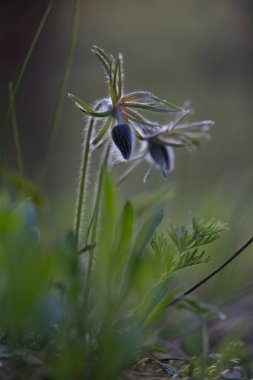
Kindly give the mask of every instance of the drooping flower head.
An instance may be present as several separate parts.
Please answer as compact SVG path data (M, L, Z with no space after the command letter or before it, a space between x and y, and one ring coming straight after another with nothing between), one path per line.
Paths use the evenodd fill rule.
M139 111L159 112L163 113L172 112L180 112L182 109L164 100L159 98L150 92L138 91L127 94L124 94L123 87L123 59L120 53L116 59L97 46L93 46L92 50L101 63L105 71L109 89L109 95L96 104L94 108L90 107L80 99L71 94L69 96L81 111L85 115L95 119L99 128L98 134L93 140L92 144L97 147L111 139L113 144L120 152L124 160L129 160L131 156L133 148L133 141L137 133L138 136L138 130L142 130L144 134L148 131L150 134L152 130L160 130L159 124L147 120Z
M161 125L159 129L151 133L147 132L139 137L145 144L144 151L142 148L142 154L136 157L141 160L143 157L147 157L151 163L150 167L144 178L145 183L154 167L158 167L161 171L164 177L167 177L169 172L171 172L174 168L174 148L185 147L190 151L199 146L201 141L210 139L209 131L210 127L214 125L214 121L208 120L187 123L182 121L191 112L188 108L176 114L176 115L170 123L165 125Z

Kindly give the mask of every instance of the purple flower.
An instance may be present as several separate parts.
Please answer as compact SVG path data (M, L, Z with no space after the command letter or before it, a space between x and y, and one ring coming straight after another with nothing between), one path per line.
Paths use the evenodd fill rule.
M120 124L115 126L114 126L111 133L112 139L114 143L117 147L121 153L124 159L127 160L129 159L131 155L133 142L133 138L131 129L128 124Z
M167 177L168 172L172 171L174 168L174 156L173 149L165 144L164 142L157 137L152 138L148 139L148 150L154 164L154 165L159 166L161 170L164 177Z

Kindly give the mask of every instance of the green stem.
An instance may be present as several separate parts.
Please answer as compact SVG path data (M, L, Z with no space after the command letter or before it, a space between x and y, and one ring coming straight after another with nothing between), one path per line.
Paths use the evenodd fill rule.
M171 302L167 305L165 306L168 307L174 305L181 301L183 298L187 296L193 292L201 286L208 281L222 270L228 265L235 259L252 244L253 244L253 235L247 242L232 255L223 263L214 270L208 275L187 290L181 295L177 297Z
M53 0L51 0L44 14L32 41L20 71L18 77L17 81L14 87L11 99L10 99L3 123L2 134L0 149L0 184L2 180L3 163L4 157L4 149L6 137L7 126L10 114L11 114L11 108L16 96L24 76L27 67L35 47L48 17L53 4Z
M23 179L23 163L21 151L19 133L17 123L16 115L15 110L14 98L13 93L13 86L11 82L9 84L9 94L10 104L12 125L13 129L13 133L16 151L18 168L21 179Z
M75 50L77 41L79 24L80 14L80 0L74 0L72 22L71 35L69 48L62 82L57 99L57 101L53 116L49 139L45 156L45 159L43 167L41 171L39 182L41 184L43 183L48 169L49 163L51 159L53 148L59 128L61 120L63 109L65 99L68 87L68 84L70 77L73 60Z
M108 160L109 158L110 146L109 143L106 149L105 154L102 158L102 164L99 176L96 195L96 199L95 203L94 210L91 221L88 231L87 237L86 244L88 243L90 232L91 234L91 243L92 247L89 251L88 266L87 272L87 276L85 292L85 299L89 293L90 282L93 269L94 255L94 250L95 248L94 243L96 240L98 222L100 205L103 186L104 174L107 168Z
M94 244L96 236L96 228L98 217L102 187L104 174L104 170L107 165L108 160L109 148L109 144L103 157L102 155L101 165L101 169L99 175L96 193L96 197L95 201L94 210L92 216L91 221L88 228L86 240L86 245L88 245L89 237L90 239L90 235L92 232L91 243L89 244Z
M86 139L84 143L83 150L81 166L80 171L80 179L78 191L76 209L76 213L74 225L74 231L77 247L80 248L81 218L82 220L84 206L85 196L85 192L87 181L88 174L89 162L91 143L92 132L95 121L94 118L90 118L88 126ZM103 104L103 100L98 102L95 108L97 111Z
M80 237L81 221L83 212L85 196L85 192L89 162L90 149L91 141L92 131L94 124L94 120L95 119L91 118L88 127L87 134L84 146L84 151L82 156L81 169L81 176L78 191L77 199L76 214L74 226L74 230L76 242L78 247L80 246Z

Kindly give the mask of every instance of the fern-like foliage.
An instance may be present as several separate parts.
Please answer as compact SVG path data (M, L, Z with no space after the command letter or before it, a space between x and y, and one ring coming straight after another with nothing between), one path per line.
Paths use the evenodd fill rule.
M178 250L181 254L191 249L199 247L210 243L214 241L220 237L227 225L219 221L212 220L207 222L202 219L198 217L194 216L190 225L186 226L176 227L178 226L171 225L169 232L169 235L175 244Z
M171 225L167 233L167 235L163 234L156 235L152 241L151 246L155 254L161 256L164 260L166 257L171 268L166 268L169 272L185 268L191 266L206 263L212 260L210 256L206 255L206 250L202 247L213 242L219 238L226 228L226 224L219 221L212 220L206 221L198 217L194 216L188 226L179 226Z

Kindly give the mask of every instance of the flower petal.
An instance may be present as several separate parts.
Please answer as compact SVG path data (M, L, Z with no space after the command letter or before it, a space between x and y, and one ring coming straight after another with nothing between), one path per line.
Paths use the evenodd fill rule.
M132 150L133 141L132 133L131 129L128 124L120 124L115 126L112 130L112 137L113 141L121 153L124 159L128 160L130 158Z
M162 172L165 178L166 177L168 172L173 170L174 168L174 158L173 151L171 147L168 147L161 143L151 139L149 141L149 151L151 156L153 160L156 165L160 166Z

